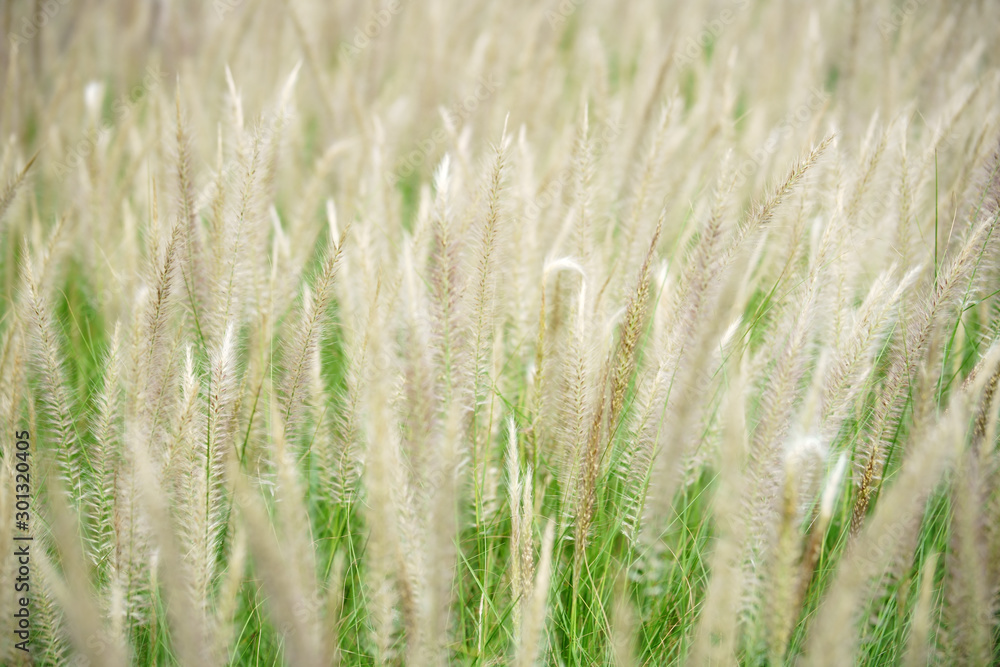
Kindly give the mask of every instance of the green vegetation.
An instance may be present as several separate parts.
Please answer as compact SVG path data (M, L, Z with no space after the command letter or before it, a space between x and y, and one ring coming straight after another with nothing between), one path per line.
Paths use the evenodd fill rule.
M995 38L1000 5L982 2L635 2L377 3L121 1L102 3L8 2L0 12L0 538L0 665L668 665L986 665L1000 662L1000 227L1000 55ZM31 535L30 640L22 651L11 620L21 605L13 537ZM17 515L24 483L30 487L29 527Z

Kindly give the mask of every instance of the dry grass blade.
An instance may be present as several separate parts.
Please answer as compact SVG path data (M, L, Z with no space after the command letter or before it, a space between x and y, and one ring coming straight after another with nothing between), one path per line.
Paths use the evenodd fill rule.
M13 202L18 191L24 183L28 173L40 153L36 152L27 162L21 170L8 184L0 195L0 221L2 221L8 209Z

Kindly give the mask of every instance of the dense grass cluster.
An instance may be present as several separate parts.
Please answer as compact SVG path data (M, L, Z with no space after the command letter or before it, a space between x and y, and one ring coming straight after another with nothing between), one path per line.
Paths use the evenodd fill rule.
M1000 4L973 0L824 0L403 2L36 0L3 3L0 88L0 663L6 665L635 664L993 664L1000 658L1000 466L997 385L1000 378ZM31 653L14 647L15 432L32 434Z

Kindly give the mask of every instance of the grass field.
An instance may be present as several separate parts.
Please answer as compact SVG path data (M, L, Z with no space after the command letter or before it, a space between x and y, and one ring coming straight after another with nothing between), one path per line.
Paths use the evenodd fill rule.
M319 2L307 0L6 0L0 14L0 665L25 665L831 665L1000 665L1000 228L1000 4L982 0L633 0Z

